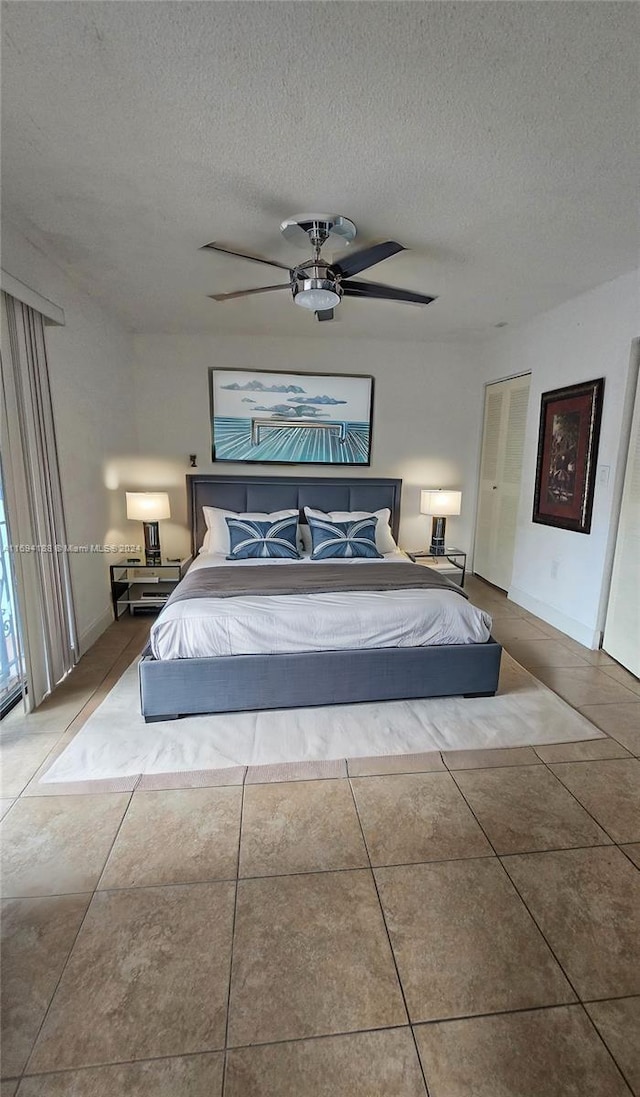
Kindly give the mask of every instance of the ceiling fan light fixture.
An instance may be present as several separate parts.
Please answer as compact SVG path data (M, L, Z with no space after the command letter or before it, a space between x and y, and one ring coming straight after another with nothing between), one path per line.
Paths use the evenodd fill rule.
M308 279L300 279L293 288L293 297L296 304L311 311L321 311L335 308L341 302L341 295L337 290L337 286L335 282L329 279L312 278Z

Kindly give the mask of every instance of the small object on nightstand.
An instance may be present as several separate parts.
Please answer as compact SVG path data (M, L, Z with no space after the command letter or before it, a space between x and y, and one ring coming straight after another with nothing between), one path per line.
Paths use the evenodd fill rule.
M119 563L110 565L111 591L115 620L128 610L130 614L160 610L180 581L185 575L193 558L189 556L172 560L166 558L154 565L143 564L139 559L123 559Z
M463 588L465 579L467 552L451 547L445 547L442 553L434 554L422 551L406 553L413 562L429 567L454 582Z

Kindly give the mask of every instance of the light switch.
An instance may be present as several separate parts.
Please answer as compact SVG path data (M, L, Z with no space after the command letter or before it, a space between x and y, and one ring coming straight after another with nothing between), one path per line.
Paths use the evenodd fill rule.
M598 485L604 487L608 485L610 473L610 466L604 465L597 466L596 480Z

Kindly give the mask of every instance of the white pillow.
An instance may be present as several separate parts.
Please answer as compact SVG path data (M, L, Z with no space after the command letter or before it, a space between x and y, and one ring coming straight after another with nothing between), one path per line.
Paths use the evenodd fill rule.
M379 552L383 554L395 551L397 547L390 526L391 513L389 508L385 508L372 512L357 511L353 512L345 512L339 511L325 512L304 506L305 515L318 518L327 518L332 521L337 522L357 521L369 517L377 517L376 534L376 546ZM305 550L310 551L312 547L311 534L308 525L300 525L299 530Z
M203 514L207 528L199 553L229 554L230 548L229 530L226 521L226 517L241 518L257 521L270 521L274 522L287 517L298 516L298 509L289 509L269 513L259 512L235 512L219 508L203 506Z

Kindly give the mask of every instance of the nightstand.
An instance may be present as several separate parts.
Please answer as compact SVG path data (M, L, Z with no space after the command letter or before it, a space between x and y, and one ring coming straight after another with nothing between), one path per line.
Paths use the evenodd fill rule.
M413 552L406 552L412 561L428 567L463 587L466 570L467 553L452 547L447 547L442 555L435 556L423 551Z
M179 560L163 560L160 565L148 566L143 563L132 563L126 560L110 565L111 591L115 620L128 610L131 615L137 612L158 612L185 574L192 560L190 556Z

